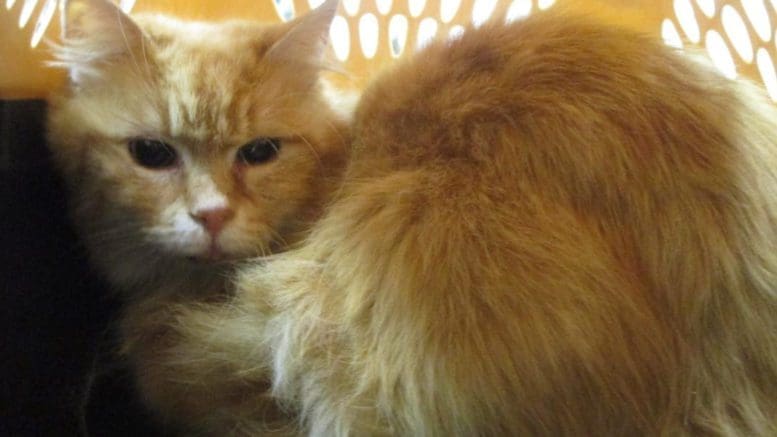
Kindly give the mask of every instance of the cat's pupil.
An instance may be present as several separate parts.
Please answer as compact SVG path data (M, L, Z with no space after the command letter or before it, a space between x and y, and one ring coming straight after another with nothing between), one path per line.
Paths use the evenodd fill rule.
M161 141L152 139L134 139L129 142L129 151L136 163L144 167L154 169L162 169L174 166L178 162L176 150L171 146Z
M257 138L239 148L238 153L238 158L243 164L253 165L262 163L268 161L277 155L281 145L281 141L276 138Z

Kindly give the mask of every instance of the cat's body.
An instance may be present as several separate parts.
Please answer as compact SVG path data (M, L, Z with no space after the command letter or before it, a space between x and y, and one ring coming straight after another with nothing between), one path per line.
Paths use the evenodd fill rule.
M777 111L752 84L722 78L709 67L647 38L582 17L545 12L513 25L487 24L452 41L437 43L378 78L366 91L357 110L349 165L325 213L298 247L243 269L237 279L237 294L220 302L155 306L160 316L144 318L163 340L146 349L146 372L138 375L141 388L155 408L187 427L211 434L261 434L278 426L271 404L280 403L293 418L282 431L315 435L718 435L777 435Z
M487 25L449 43L438 43L381 77L365 92L356 115L352 156L336 198L303 246L242 272L237 298L226 305L178 309L176 361L159 364L181 372L193 387L235 387L273 377L272 395L299 414L302 432L318 435L774 435L777 431L777 174L777 130L775 109L753 85L724 79L708 67L650 39L585 19L547 14L511 26ZM243 404L233 410L235 423L258 430L262 420Z
M320 80L326 37L337 3L331 1L319 10L288 23L274 25L242 21L217 23L189 22L154 14L125 15L107 0L72 0L67 3L64 43L56 49L57 63L69 70L70 85L50 101L49 138L54 156L72 190L72 215L91 254L92 262L127 303L120 324L120 349L140 382L152 377L157 348L166 343L164 333L157 329L164 310L173 302L183 305L222 300L232 291L232 274L236 263L247 258L270 254L301 238L318 215L340 177L346 159L348 108L333 103L326 83Z

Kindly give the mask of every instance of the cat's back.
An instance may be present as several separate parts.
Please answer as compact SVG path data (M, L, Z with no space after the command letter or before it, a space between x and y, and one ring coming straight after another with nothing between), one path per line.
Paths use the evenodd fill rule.
M764 187L777 182L773 168L777 168L777 111L761 90L746 80L729 80L718 73L711 63L694 53L685 53L664 45L659 39L606 23L597 18L563 11L537 14L525 20L508 24L492 22L451 39L434 44L380 76L362 96L355 123L356 139L348 175L354 180L390 178L393 184L407 178L403 207L408 207L411 191L419 198L413 212L429 211L437 205L440 218L451 213L451 220L482 222L501 214L495 223L503 223L520 209L557 210L596 230L623 257L632 257L628 252L643 251L648 275L660 273L658 250L679 251L672 241L697 244L694 249L707 250L711 237L698 237L698 233L721 231L707 226L713 222L723 228L742 226L750 221L739 207L750 202L773 213L769 190L750 190L753 183ZM675 221L665 240L653 237L658 229Z
M692 118L699 128L713 127L726 128L721 124L740 103L735 84L716 73L709 63L665 46L657 39L606 23L595 17L561 11L541 13L513 24L491 23L467 31L461 36L435 43L382 75L368 89L361 101L359 126L366 135L386 132L369 151L370 156L383 150L400 160L404 153L414 160L417 153L427 153L429 158L442 154L460 153L462 157L477 158L484 152L492 160L495 150L483 151L466 136L485 127L492 128L495 135L509 128L521 133L525 149L531 148L527 143L576 137L582 143L589 139L585 134L601 137L607 127L617 136L623 130L653 128L662 123L679 125L677 117ZM415 161L423 165L429 160Z
M317 290L313 299L334 310L345 334L334 350L364 351L365 361L344 366L322 363L317 369L337 367L322 382L333 406L346 398L358 405L377 405L375 426L415 435L644 435L713 432L768 434L773 429L777 352L777 327L769 314L777 309L773 293L777 263L771 251L777 240L771 225L777 218L777 206L772 198L777 134L774 110L751 84L726 80L702 62L687 57L653 39L585 17L546 13L510 25L488 24L452 40L436 43L380 77L366 90L356 114L354 148L342 188L303 252L325 260L329 292Z

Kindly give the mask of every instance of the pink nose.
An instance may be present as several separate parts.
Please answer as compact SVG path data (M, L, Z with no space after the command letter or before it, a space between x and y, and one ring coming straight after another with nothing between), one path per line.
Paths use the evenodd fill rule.
M190 214L192 218L203 226L212 236L216 236L223 228L226 222L227 222L235 215L232 209L224 207L226 208L217 208L200 210Z

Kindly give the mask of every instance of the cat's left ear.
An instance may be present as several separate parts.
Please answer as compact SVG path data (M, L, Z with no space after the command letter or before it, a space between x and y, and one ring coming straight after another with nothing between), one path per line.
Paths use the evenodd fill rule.
M339 0L327 0L314 10L288 23L290 28L277 42L272 45L267 53L267 58L273 61L297 64L303 64L308 67L312 67L317 71L323 67L325 54L329 41L329 29L339 5Z
M144 49L145 39L142 31L135 22L116 5L108 0L66 0L62 16L62 44L54 49L57 61L52 64L68 68L72 83L80 84L91 77L99 76L100 66L125 57L141 56Z

